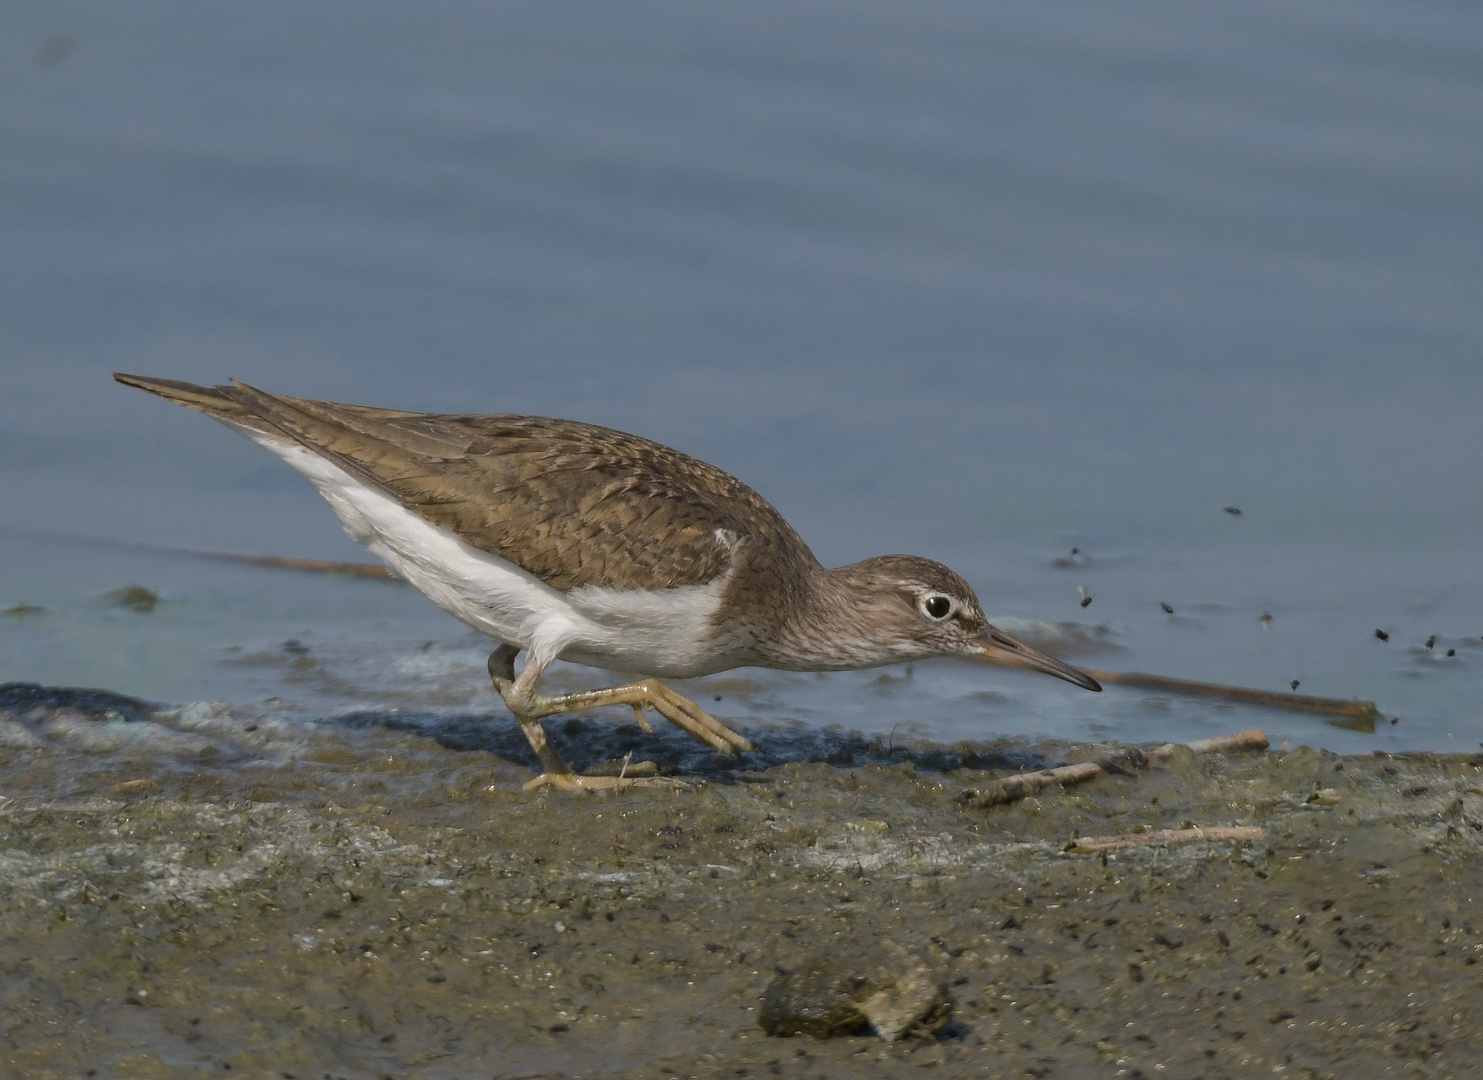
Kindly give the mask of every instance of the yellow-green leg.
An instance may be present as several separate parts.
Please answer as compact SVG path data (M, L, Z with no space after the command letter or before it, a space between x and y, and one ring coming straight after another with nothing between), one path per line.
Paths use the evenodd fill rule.
M698 740L726 755L754 749L752 744L684 697L653 679L613 688L548 696L535 694L533 687L541 672L528 665L517 680L512 666L519 649L503 643L489 658L489 671L493 684L521 726L541 762L543 774L526 787L552 785L571 790L591 790L673 783L654 776L587 776L574 773L549 743L539 720L544 717L612 705L631 705L642 729L652 731L642 714L645 708L652 709ZM639 763L635 768L643 768L649 763Z

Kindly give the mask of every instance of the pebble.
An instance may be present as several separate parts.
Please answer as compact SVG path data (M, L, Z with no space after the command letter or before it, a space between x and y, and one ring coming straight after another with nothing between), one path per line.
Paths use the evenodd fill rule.
M850 949L815 953L776 977L765 991L758 1024L769 1034L779 1036L804 1035L825 1038L873 1033L892 1043L909 1034L937 1032L948 1023L952 1004L944 985L923 961L892 941L875 941Z

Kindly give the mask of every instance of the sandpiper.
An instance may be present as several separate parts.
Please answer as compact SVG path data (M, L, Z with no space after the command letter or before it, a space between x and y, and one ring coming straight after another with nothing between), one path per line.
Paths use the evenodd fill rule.
M775 508L739 480L693 457L637 436L574 421L517 415L435 415L271 395L236 381L212 388L171 380L115 373L115 380L205 412L271 451L312 482L350 534L442 609L501 643L488 660L493 684L522 727L543 768L532 784L587 790L664 782L650 775L589 776L575 773L547 741L540 718L608 705L631 705L643 730L648 708L724 755L754 749L748 740L657 679L697 677L744 665L803 671L851 670L940 656L990 658L1054 675L1096 692L1096 680L990 626L971 586L945 565L916 556L886 555L827 570ZM637 683L548 697L535 691L539 676L557 659L644 675ZM521 650L529 655L517 678L513 663Z

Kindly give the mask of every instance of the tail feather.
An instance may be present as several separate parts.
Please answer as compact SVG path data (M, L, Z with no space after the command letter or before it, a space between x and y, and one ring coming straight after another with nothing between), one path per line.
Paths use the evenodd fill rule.
M121 384L140 389L223 420L260 430L268 430L269 425L243 405L233 400L218 389L201 386L182 381L114 372L113 378Z
M387 427L388 422L408 418L418 419L418 414L317 401L270 394L237 381L215 387L205 387L181 381L116 373L114 380L195 409L240 428L246 428L300 444L377 487L385 487L387 479L367 462L378 462L394 475L401 473L421 474L422 469L407 455L420 453L433 456L459 456L465 446L395 427Z

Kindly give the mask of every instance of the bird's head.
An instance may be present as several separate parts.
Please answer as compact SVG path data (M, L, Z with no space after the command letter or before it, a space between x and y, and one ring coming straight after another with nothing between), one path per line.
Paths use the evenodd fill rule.
M891 555L869 559L828 572L834 625L850 625L851 633L840 644L850 651L879 658L850 666L864 666L942 656L961 656L1041 671L1097 692L1102 687L1087 674L1027 645L990 624L972 587L960 576L942 564L917 556Z

